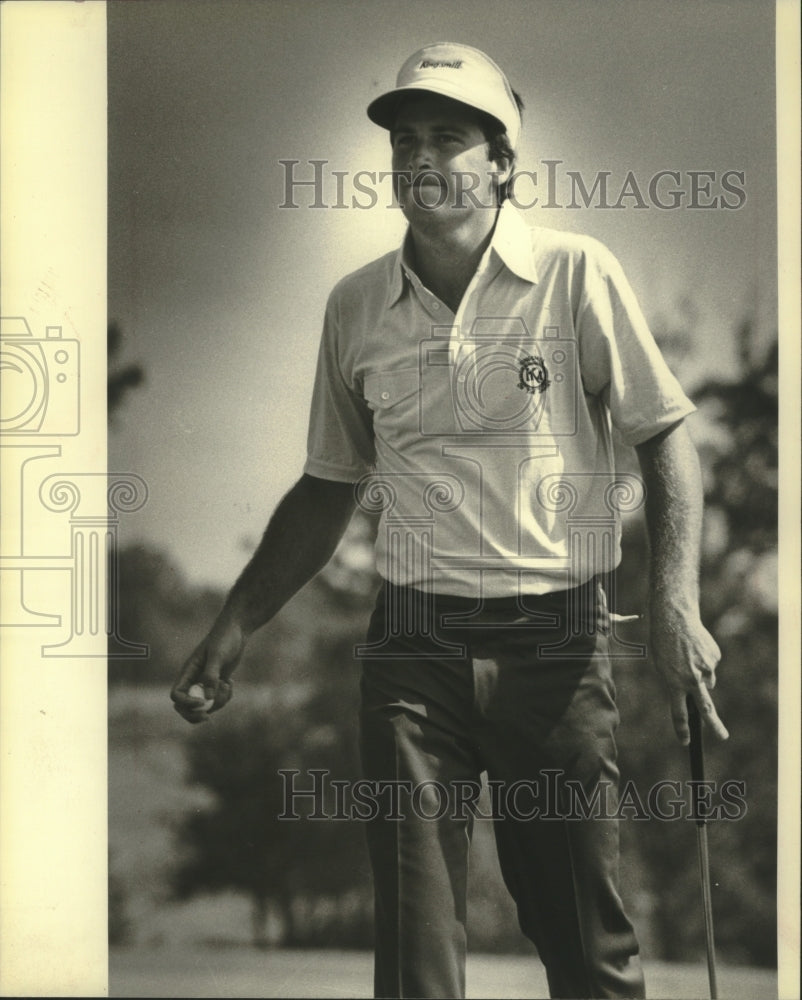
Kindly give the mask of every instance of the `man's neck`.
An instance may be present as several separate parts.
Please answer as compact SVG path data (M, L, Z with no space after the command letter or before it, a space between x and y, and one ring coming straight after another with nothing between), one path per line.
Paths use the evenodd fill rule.
M456 313L463 296L491 240L497 217L497 211L475 215L463 225L438 228L429 225L423 230L410 224L411 247L414 257L414 268L418 276L427 288Z

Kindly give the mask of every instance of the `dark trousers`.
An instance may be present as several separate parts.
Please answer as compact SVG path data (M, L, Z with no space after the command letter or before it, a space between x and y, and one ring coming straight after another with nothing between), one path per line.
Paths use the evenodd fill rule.
M607 814L615 811L618 780L614 734L618 721L607 643L609 620L602 586L594 580L582 587L546 596L479 600L427 595L388 584L382 587L370 625L362 669L361 751L365 777L381 784L394 783L395 793L382 800L382 812L366 826L375 888L375 996L380 997L465 997L467 863L472 827L471 794L484 770L494 791L494 828L503 878L517 906L521 930L535 945L546 968L551 997L644 997L637 941L618 894L618 831L615 819L593 817L593 792L604 789Z

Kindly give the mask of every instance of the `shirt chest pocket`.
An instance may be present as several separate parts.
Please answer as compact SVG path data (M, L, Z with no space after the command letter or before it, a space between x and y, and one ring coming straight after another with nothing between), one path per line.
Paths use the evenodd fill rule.
M417 433L419 426L420 372L416 368L370 373L364 377L364 396L373 414L374 431L382 438L394 438L397 445L403 443L398 439Z
M416 398L420 390L420 376L418 368L393 371L372 373L365 376L364 383L364 394L370 408L377 414L399 407L406 409L417 406Z

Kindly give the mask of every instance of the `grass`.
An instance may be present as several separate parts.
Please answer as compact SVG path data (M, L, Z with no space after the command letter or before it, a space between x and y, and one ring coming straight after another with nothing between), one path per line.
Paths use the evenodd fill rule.
M244 947L208 948L113 949L110 960L110 997L333 997L354 998L372 996L372 955L363 952L274 950L264 951ZM471 955L467 963L468 998L539 998L549 996L544 973L536 957ZM650 962L645 965L648 996L665 1000L689 1000L709 996L706 966ZM719 967L718 974L720 996L726 1000L769 1000L777 997L777 978L772 971L741 967Z

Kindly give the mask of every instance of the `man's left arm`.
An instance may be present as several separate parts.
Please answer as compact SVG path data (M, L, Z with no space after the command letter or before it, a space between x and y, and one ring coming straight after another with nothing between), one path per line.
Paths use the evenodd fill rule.
M682 420L636 447L646 491L646 516L651 552L649 591L649 644L650 656L668 689L672 721L679 741L685 746L690 742L686 696L692 696L706 725L718 739L727 739L728 733L717 713L709 692L715 684L715 671L720 658L720 649L700 620L698 583L703 502L703 491L697 453Z

